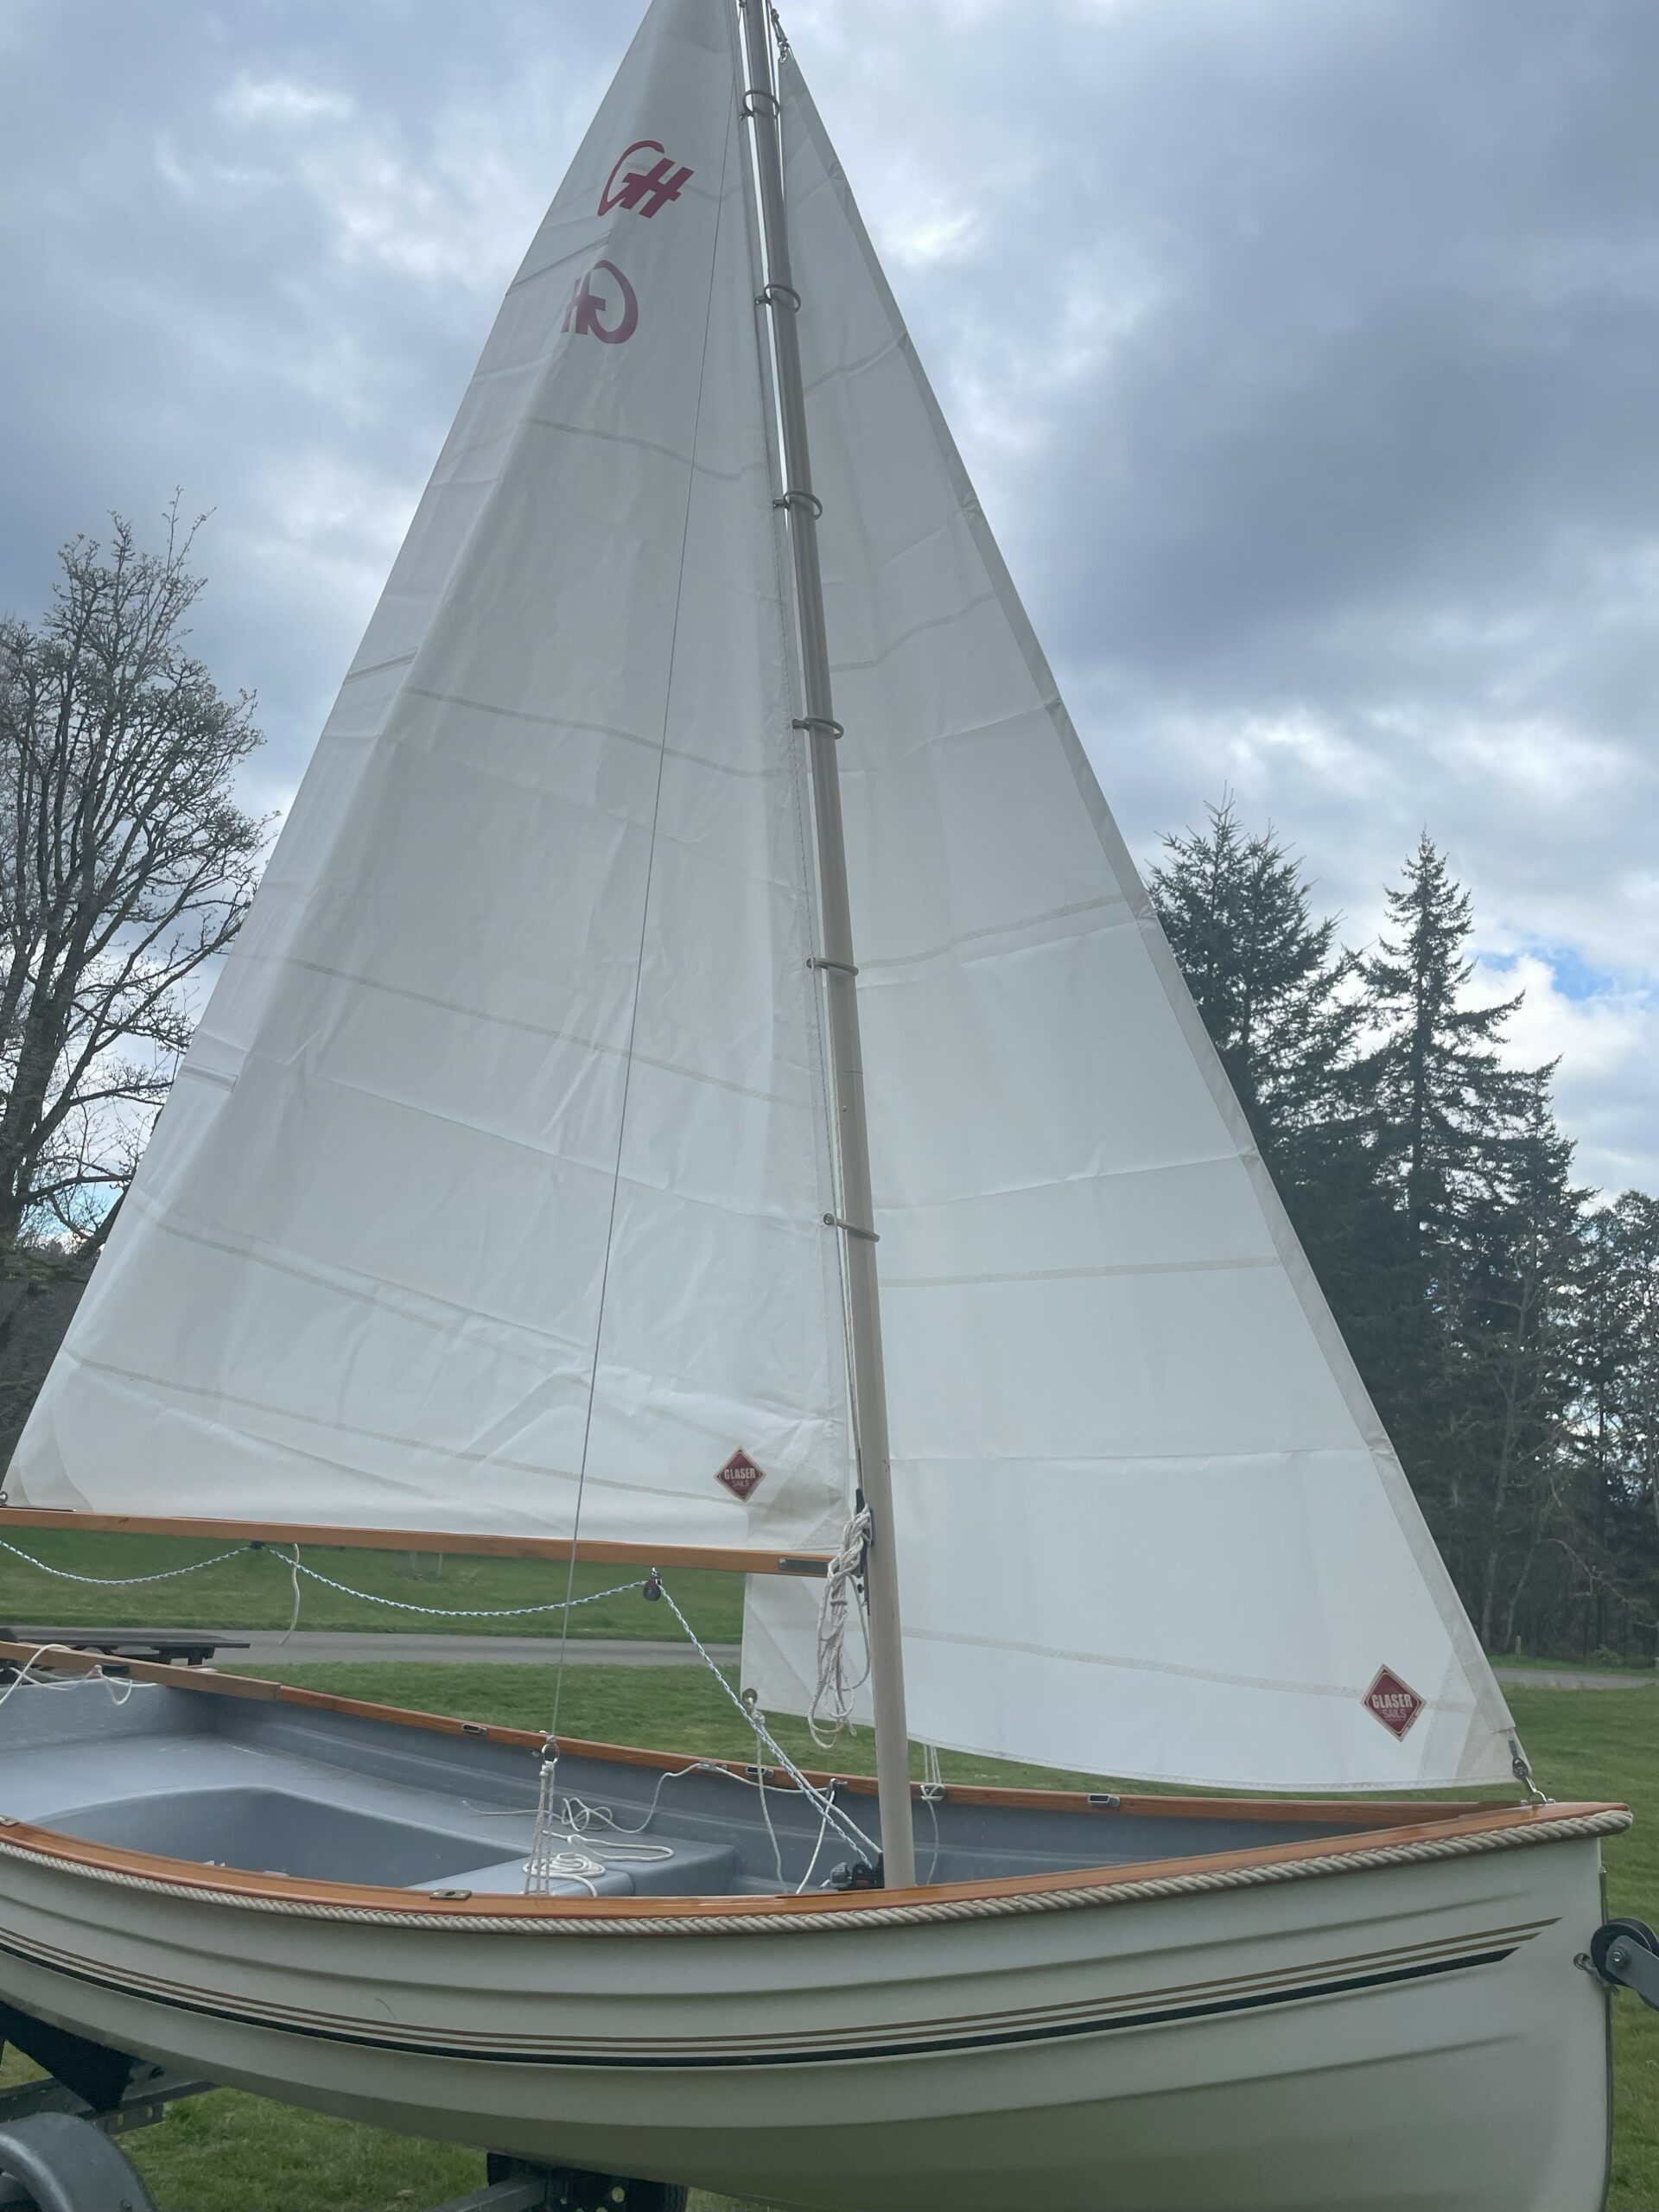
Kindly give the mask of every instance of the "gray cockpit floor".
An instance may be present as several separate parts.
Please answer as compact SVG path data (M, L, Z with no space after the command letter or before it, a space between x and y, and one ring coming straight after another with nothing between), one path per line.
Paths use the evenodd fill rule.
M0 1703L0 1813L91 1841L253 1871L416 1889L519 1894L533 1832L540 1760L524 1747L273 1701L236 1699L155 1684L62 1679L15 1686ZM793 1789L768 1788L764 1805L752 1781L686 1764L672 1770L564 1754L556 1770L568 1872L553 1895L757 1895L819 1882L850 1847ZM989 1807L949 1802L918 1808L918 1840L924 1879L974 1879L1285 1842L1333 1832L1295 1819L1243 1821L1095 1810ZM874 1807L867 1796L841 1794L836 1807L857 1829L874 1832Z

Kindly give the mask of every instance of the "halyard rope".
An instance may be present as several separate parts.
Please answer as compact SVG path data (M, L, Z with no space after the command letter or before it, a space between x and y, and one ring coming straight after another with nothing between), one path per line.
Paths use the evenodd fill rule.
M820 1936L847 1930L936 1924L1124 1904L1459 1858L1494 1851L1611 1835L1630 1827L1631 1815L1622 1808L1452 1838L1430 1839L1235 1869L968 1898L930 1899L817 1911L609 1917L553 1911L516 1916L333 1905L302 1898L263 1897L125 1872L60 1859L49 1850L0 1840L0 1857L51 1865L79 1878L162 1897L190 1896L193 1901L278 1916L442 1932L625 1937L743 1934Z
M840 1551L830 1563L817 1629L817 1678L814 1694L805 1719L813 1741L819 1749L830 1749L852 1726L855 1694L868 1681L871 1665L867 1627L863 1667L855 1681L847 1679L846 1645L849 1620L855 1607L861 1628L865 1627L862 1578L874 1522L869 1508L861 1506L847 1522Z

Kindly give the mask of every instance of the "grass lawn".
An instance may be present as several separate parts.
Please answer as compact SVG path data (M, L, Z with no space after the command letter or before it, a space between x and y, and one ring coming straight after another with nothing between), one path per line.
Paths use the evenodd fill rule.
M109 1580L160 1573L225 1552L226 1545L176 1538L30 1529L8 1537L0 1516L0 1535L16 1549L0 1552L0 1622L63 1626L288 1628L293 1612L293 1580L283 1553L242 1549L221 1563L168 1580L111 1589L59 1580L14 1555L23 1552L60 1572ZM307 1547L303 1562L358 1590L398 1601L398 1607L344 1595L307 1580L302 1582L301 1629L442 1631L447 1623L402 1607L447 1610L511 1608L563 1600L568 1569L549 1562ZM624 1593L572 1611L572 1635L674 1641L679 1634L664 1606L645 1604L627 1568L583 1564L575 1572L577 1597L626 1584ZM677 1569L667 1577L676 1599L704 1640L736 1642L741 1635L742 1580L736 1576ZM456 1619L454 1627L470 1634L560 1635L561 1614L556 1611L505 1619Z
M1492 1653L1492 1663L1510 1673L1522 1672L1611 1674L1629 1674L1633 1680L1659 1684L1659 1661L1616 1653L1606 1649L1590 1654L1563 1657Z
M407 2140L224 2090L175 2108L163 2122L127 2143L162 2212L385 2212L435 2204L480 2183L483 2161L470 2152ZM1637 1814L1635 1828L1606 1847L1610 1910L1659 1923L1659 1708L1650 1690L1563 1692L1517 1687L1510 1695L1516 1718L1543 1783L1557 1797L1624 1799ZM727 1756L748 1752L750 1738L715 1683L700 1671L592 1666L573 1669L565 1680L562 1732ZM533 1728L547 1724L551 1675L544 1667L374 1664L283 1669L283 1677L352 1695ZM1659 2203L1659 2017L1623 1995L1614 2000L1617 2120L1613 2177L1607 2212L1652 2212ZM1082 1780L944 1754L947 1779ZM842 1747L848 1771L869 1771L872 1747L867 1736ZM806 1751L804 1728L782 1720L777 1732L791 1752ZM722 2200L693 2197L694 2212L716 2212Z

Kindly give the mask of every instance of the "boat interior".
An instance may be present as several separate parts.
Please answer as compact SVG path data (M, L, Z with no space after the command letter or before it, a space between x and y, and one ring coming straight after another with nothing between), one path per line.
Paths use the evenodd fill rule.
M87 1843L245 1872L444 1894L522 1896L534 1833L541 1742L527 1732L406 1714L213 1673L56 1655L16 1674L24 1649L0 1645L14 1672L0 1701L0 1816ZM857 1855L814 1802L779 1773L693 1758L567 1745L556 1764L557 1835L546 1895L580 1897L769 1896L844 1886ZM926 1883L977 1882L1286 1845L1375 1829L1388 1818L1444 1816L1470 1808L1282 1805L955 1789L918 1799L918 1875ZM876 1802L868 1785L836 1783L831 1802L849 1828L874 1838Z

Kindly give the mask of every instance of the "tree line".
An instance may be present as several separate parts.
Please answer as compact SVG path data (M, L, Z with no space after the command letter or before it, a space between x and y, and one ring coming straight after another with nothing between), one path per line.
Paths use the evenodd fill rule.
M1656 1654L1659 1624L1659 1200L1636 1190L1608 1202L1579 1187L1551 1106L1549 1068L1516 1069L1503 1047L1517 1001L1471 1004L1471 901L1427 835L1405 866L1380 944L1362 954L1340 944L1337 918L1317 916L1300 863L1272 830L1248 832L1228 802L1199 830L1168 838L1150 885L1165 926L1291 1216L1488 1648ZM237 802L237 774L259 740L251 696L223 693L189 645L188 617L203 588L175 501L160 552L144 552L119 517L107 542L77 537L64 548L52 602L39 622L0 618L0 1460L10 1447L95 1254L106 1236L194 1019L205 972L234 938L251 899L269 828Z
M1272 830L1248 830L1228 800L1198 830L1168 837L1149 886L1165 928L1292 1217L1484 1643L1491 1649L1659 1656L1659 1199L1636 1189L1610 1199L1574 1184L1572 1147L1552 1112L1551 1067L1516 1068L1503 1048L1520 1000L1471 1004L1471 902L1426 833L1388 895L1388 919L1376 948L1357 953L1339 944L1336 918L1318 916L1300 862Z

